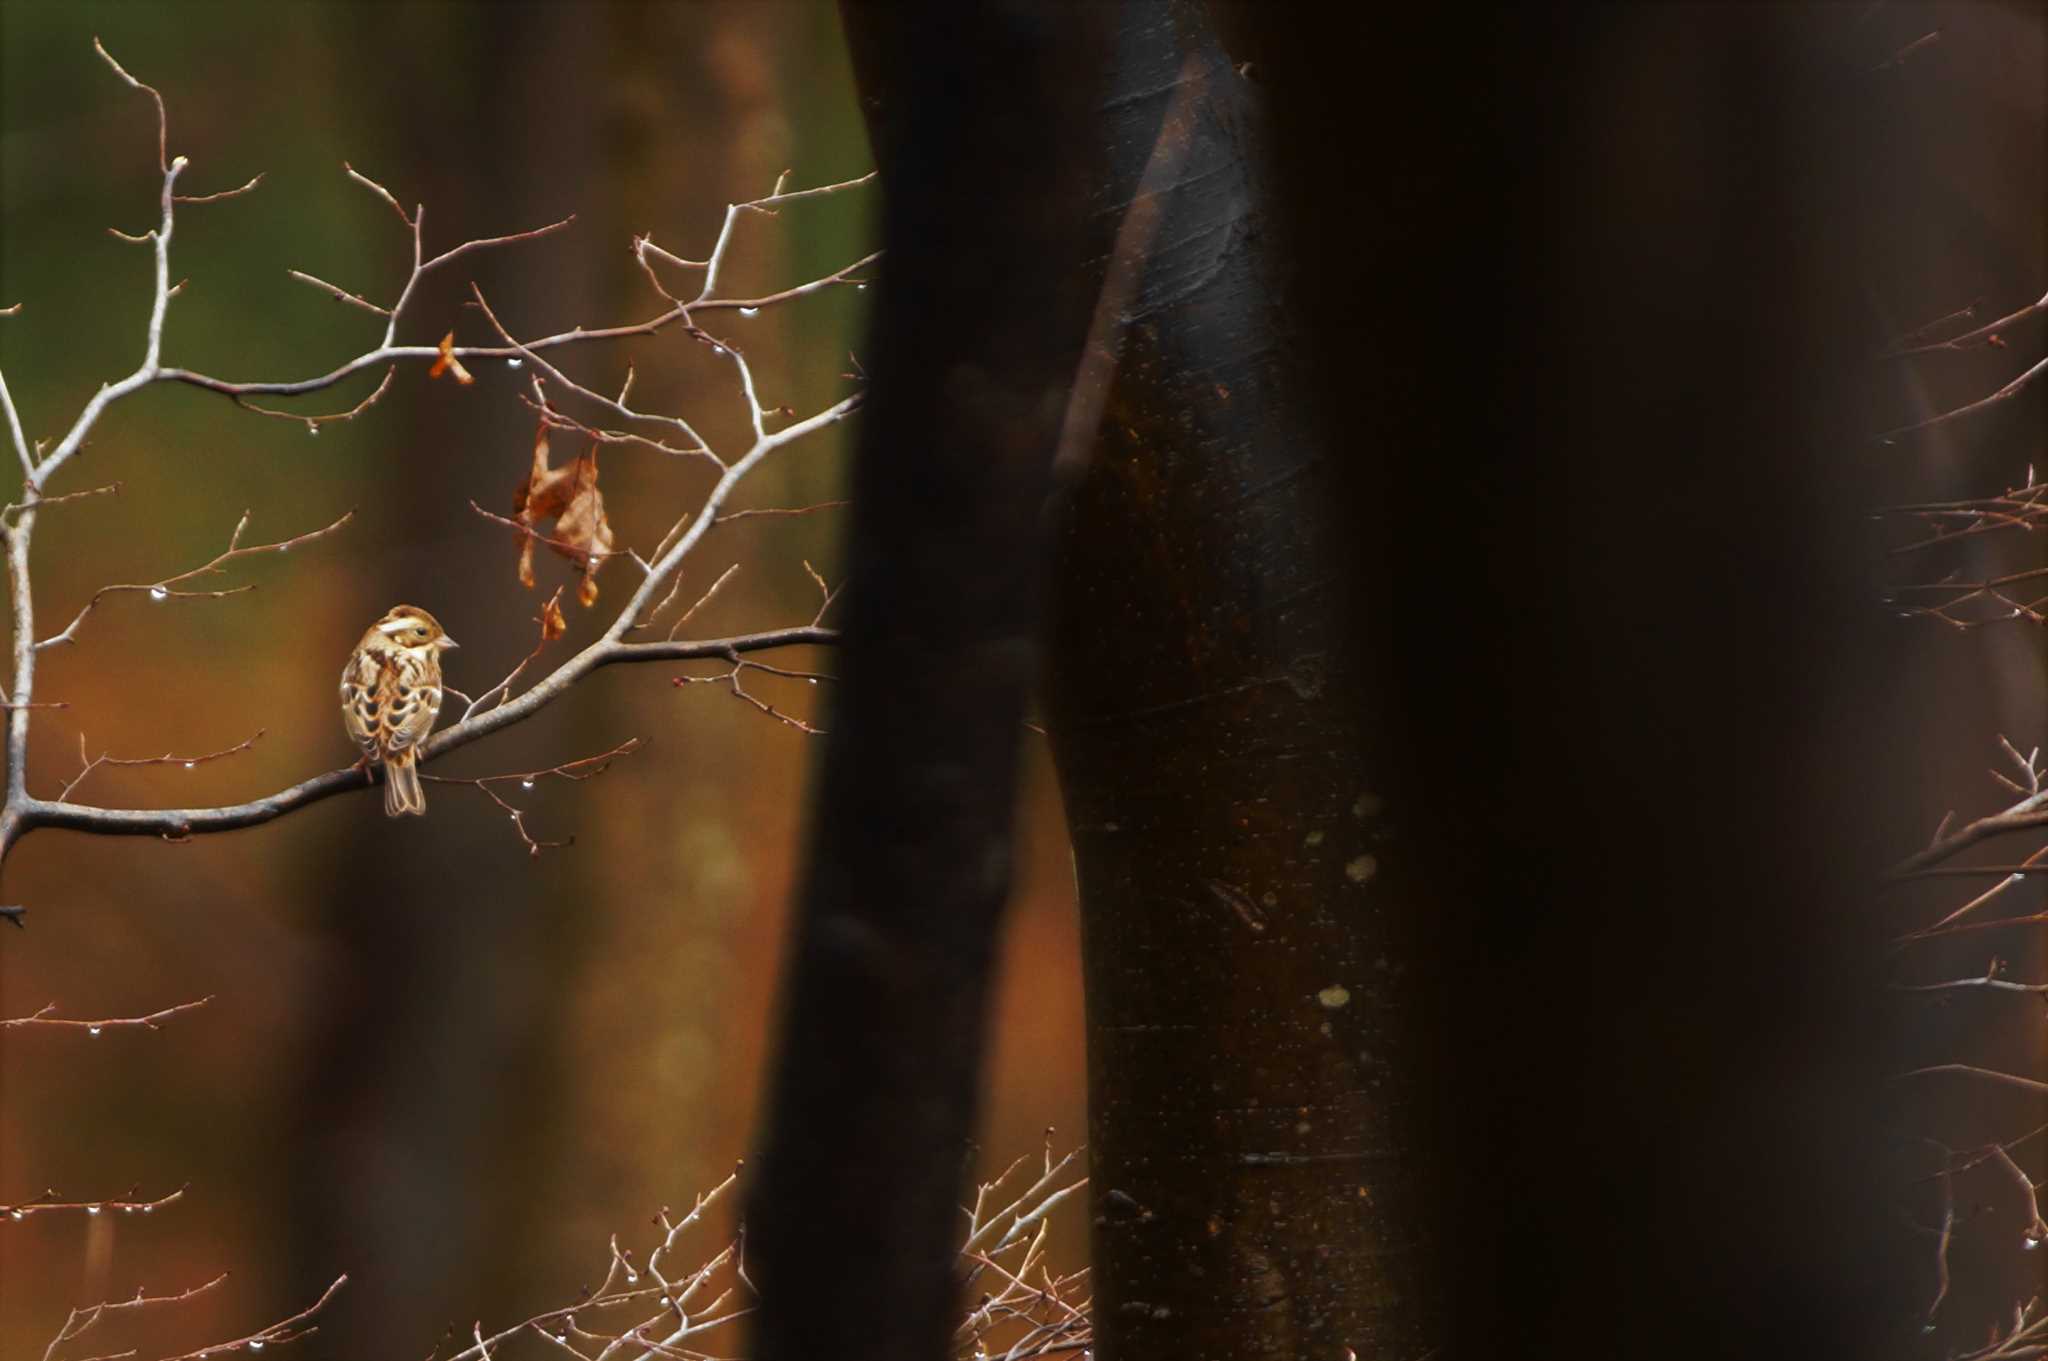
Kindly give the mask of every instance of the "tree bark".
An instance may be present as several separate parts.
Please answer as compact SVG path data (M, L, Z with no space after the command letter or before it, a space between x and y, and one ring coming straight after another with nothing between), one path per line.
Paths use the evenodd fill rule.
M1913 498L1905 451L1879 447L1882 331L1868 290L1916 257L1877 249L1898 215L1896 115L1920 77L1877 69L1932 24L1855 6L1570 5L1356 10L1311 27L1267 6L1250 24L1276 115L1275 160L1317 415L1343 434L1339 505L1363 563L1348 636L1383 697L1387 795L1420 881L1442 1193L1446 1357L1902 1356L1932 1293L1903 1275L1900 1244L1928 1262L1932 1248L1890 1216L1881 1156L1885 1013L1875 879L1901 847L1925 839L1893 743L1952 697L1902 684L1904 632L1881 607L1868 510Z
M906 6L849 4L844 11L884 184L884 276L864 360L873 384L856 445L840 665L798 909L758 1179L749 1195L747 1261L762 1298L753 1354L767 1361L940 1361L962 1316L957 1261L968 1142L974 1126L996 931L1008 889L1014 787L1025 700L1036 673L1042 570L1040 518L1056 438L1095 295L1089 191L1099 182L1084 132L1100 56L1086 12L1023 1L965 6L936 2Z
M1098 1357L1275 1358L1416 1357L1428 1350L1427 1165L1417 1145L1412 862L1395 830L1410 812L1387 804L1366 717L1379 708L1346 644L1347 530L1333 509L1336 445L1310 419L1269 202L1267 132L1259 98L1192 7L1153 2L1122 7L1114 82L1097 124L1126 203L1166 119L1188 116L1186 149L1160 197L1155 241L1127 315L1119 362L1091 462L1059 519L1046 708L1072 835L1084 922Z

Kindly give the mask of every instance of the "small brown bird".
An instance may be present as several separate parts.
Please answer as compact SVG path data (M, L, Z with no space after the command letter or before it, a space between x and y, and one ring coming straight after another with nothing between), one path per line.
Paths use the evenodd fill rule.
M360 764L382 763L385 775L384 809L388 816L425 813L424 795L415 766L416 750L434 726L442 701L441 651L459 646L427 611L410 605L397 605L365 632L343 669L340 686L342 714L347 733L363 752Z

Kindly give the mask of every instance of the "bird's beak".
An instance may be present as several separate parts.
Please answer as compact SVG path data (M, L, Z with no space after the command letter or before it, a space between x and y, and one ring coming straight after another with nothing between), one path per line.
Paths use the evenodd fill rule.
M460 646L458 642L452 638L445 635L436 640L436 647L443 649L454 649Z

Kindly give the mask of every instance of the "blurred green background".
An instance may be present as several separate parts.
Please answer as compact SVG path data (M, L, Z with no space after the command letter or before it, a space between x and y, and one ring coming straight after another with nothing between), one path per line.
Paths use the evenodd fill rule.
M536 836L577 844L530 861L504 815L473 789L430 785L427 820L387 823L371 794L331 799L276 825L180 845L37 833L7 863L0 900L28 904L32 929L0 939L0 1014L130 1015L212 994L212 1005L155 1033L0 1032L0 1203L54 1188L77 1199L192 1188L181 1203L147 1218L50 1214L0 1225L0 1356L39 1355L71 1306L234 1274L226 1288L174 1314L97 1331L68 1356L139 1346L150 1356L234 1336L298 1309L343 1270L353 1281L298 1357L422 1357L452 1322L513 1323L601 1279L611 1231L642 1244L658 1206L686 1204L748 1150L815 741L708 686L672 687L673 666L604 671L531 722L448 758L448 773L487 774L556 764L644 735L652 745L594 782L516 791ZM627 251L635 232L701 258L728 202L871 168L834 9L824 3L8 3L0 8L0 305L0 360L32 438L60 433L96 386L135 367L148 306L149 252L106 235L154 225L153 110L93 55L93 36L169 102L171 152L191 157L180 190L204 194L267 172L253 196L179 210L164 361L233 379L304 378L375 345L382 322L286 277L296 267L388 304L408 266L404 226L341 171L344 159L425 210L428 251L579 215L568 232L464 259L421 291L399 339L491 338L463 299L473 278L517 333L642 320L661 307ZM156 385L115 408L52 492L122 481L123 494L49 510L35 542L39 632L60 628L100 584L157 580L212 558L247 508L252 542L289 537L358 511L342 534L203 584L258 588L220 601L109 597L68 647L44 653L37 698L71 706L37 716L29 780L50 795L78 770L79 748L125 756L214 751L266 730L253 751L209 766L96 771L76 797L141 807L241 801L348 761L333 680L360 629L399 599L428 606L463 643L449 680L474 692L531 648L539 601L572 573L543 551L539 595L517 587L515 542L466 503L507 510L533 437L521 373L492 362L464 389L408 365L368 414L317 435L189 388ZM998 1012L981 1165L1082 1136L1083 1079L1071 868L1043 742L1031 738L1017 897ZM818 600L805 560L837 582L835 512L721 527L689 564L686 600L735 562L740 572L690 628L702 636L809 620ZM767 404L812 411L842 396L866 297L850 289L708 326L747 349ZM721 449L745 430L729 367L676 334L556 353L570 373L602 390L637 365L636 406L685 414ZM871 189L745 221L727 278L732 293L766 291L835 269L870 248ZM602 482L620 543L646 549L709 482L704 469L632 448L605 450ZM839 430L788 450L741 490L744 506L803 506L837 496L847 449ZM552 660L589 641L631 590L630 564L613 562ZM759 677L753 688L792 713L823 715L817 688ZM375 384L367 379L284 407L344 411ZM1078 1267L1085 1229L1077 1213L1061 1228L1058 1258Z

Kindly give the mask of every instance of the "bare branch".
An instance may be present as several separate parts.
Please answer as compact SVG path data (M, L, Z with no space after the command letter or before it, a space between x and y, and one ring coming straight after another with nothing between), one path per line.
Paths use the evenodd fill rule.
M32 488L35 483L36 467L16 406L3 376L0 376L0 414L4 414L10 439L22 467L27 484Z
M167 1195L153 1199L137 1199L134 1187L121 1196L89 1201L65 1201L53 1190L48 1190L33 1200L16 1204L0 1204L0 1213L10 1220L19 1222L35 1215L58 1212L79 1212L95 1216L107 1211L122 1213L152 1213L157 1209L174 1203L181 1199L188 1188L182 1186Z
M215 591L177 590L181 584L199 577L219 574L230 561L266 553L284 553L295 547L323 538L336 532L351 520L355 512L350 510L325 527L278 542L241 547L239 541L248 524L252 512L245 511L232 534L228 548L200 567L147 584L122 583L101 587L66 627L60 632L33 645L36 650L76 641L76 630L102 599L111 594L145 592L158 603L174 598L221 598L255 589L253 584Z
M277 381L232 381L182 368L165 367L155 374L156 381L177 382L230 396L274 395L281 396L302 395L332 387L357 373L399 360L434 361L441 356L436 346L386 344L346 361L328 372L304 379ZM641 323L601 328L580 327L516 344L454 347L454 354L461 359L525 360L535 353L590 342L653 335L683 319L687 312L679 305ZM688 311L722 310L755 311L841 285L860 287L865 285L854 273L881 258L879 251L820 278L770 294L750 298L708 299L688 303Z
M160 1030L162 1023L172 1018L202 1008L215 999L212 994L194 1001L178 1004L144 1015L132 1017L79 1020L57 1017L55 1003L47 1004L31 1015L17 1018L0 1018L0 1029L21 1028L83 1030L93 1036L112 1030L139 1028L154 1031Z
M564 229L576 222L576 214L538 228L497 237L467 241L428 260L420 266L420 273L424 274L471 251L538 239Z
M751 664L736 659L728 670L711 676L680 675L673 678L672 684L679 688L699 683L725 684L732 695L748 704L767 716L808 735L817 736L824 735L824 730L781 710L746 690L740 680L742 671L750 668Z
M680 417L635 411L624 404L580 384L536 352L535 347L517 341L492 310L478 286L472 283L471 292L478 306L492 326L512 350L572 392L628 420L640 420L668 425L681 431L697 447L690 452L701 452L715 462L720 462L690 423Z
M250 750L266 731L259 728L253 736L229 748L197 756L178 756L168 753L160 757L120 758L105 754L95 757L87 757L84 734L80 734L81 771L60 791L59 800L65 802L93 771L101 766L128 767L159 765L182 765L186 770Z
M549 623L550 615L558 622L561 618L559 604L563 588L558 587L536 620L541 625L535 648L523 658L504 679L490 689L470 700L462 718L466 720L488 701L501 701L509 696L511 686L533 661L538 658L551 638Z
M1898 1074L1895 1080L1942 1075L1961 1075L2037 1093L2048 1093L2048 1082L2024 1076L1962 1063L1945 1063L1922 1067Z
M39 510L58 505L99 496L120 493L124 485L120 480L108 484L53 496L34 495L31 499L22 503L10 504L0 510L1 516L32 506Z
M131 87L148 94L154 103L157 111L159 138L159 173L168 175L170 168L167 151L167 113L163 97L154 87L141 82L124 69L95 36L92 42L95 50L119 78Z
M1942 827L1922 851L1898 863L1886 875L1891 881L1923 876L1963 851L1996 836L2048 827L2048 787L2043 784L2048 773L2039 764L2039 749L2024 757L2001 733L1997 741L2021 773L2025 786L2006 784L2026 796L2005 809L1949 831L1952 817L1943 819ZM2006 868L1996 872L2024 872L2033 866L2031 858L2027 865ZM1983 869L1971 869L1967 873L1993 872Z
M370 302L365 298L310 274L296 269L288 269L287 273L291 277L328 293L337 301L348 303L386 318L392 314L389 309Z
M668 637L673 639L683 626L717 595L720 590L739 570L739 563L734 563L727 568L699 598L679 617L671 628ZM669 597L654 611L655 616L664 608L682 582L682 574L678 573Z
M754 517L788 517L805 516L819 511L846 507L852 503L848 500L832 500L801 507L787 508L755 508L723 513L714 519L714 524L723 524Z
M1925 334L1947 322L1959 319L1974 319L1975 305L1943 317L1905 338L1884 357L1905 358L1940 351L1966 351L2000 343L2005 334L2022 325L2048 314L2048 293L2040 299L2013 311L1995 321L1957 336L1938 341L1924 341Z
M251 411L264 415L304 423L311 435L317 435L321 424L352 421L379 400L390 387L396 372L396 365L387 369L384 377L373 391L347 411L336 414L311 416L269 408L244 398L237 398L237 404Z
M1936 29L1921 36L1903 47L1887 60L1872 68L1873 73L1896 69L1902 66L1913 56L1938 42L1942 34L1942 30Z
M204 808L121 809L26 798L18 806L25 828L57 828L111 835L142 835L178 839L259 825L339 793L369 787L370 780L360 767L350 766L317 775L267 796L234 805ZM806 626L703 641L624 643L600 640L516 699L456 724L430 738L423 749L425 759L437 757L531 716L591 671L616 663L724 658L734 653L797 645L829 645L838 639L834 630Z
M571 430L607 445L638 445L675 457L702 457L715 464L723 465L721 461L705 447L680 448L650 437L631 432L609 430L587 425L568 416L544 400L536 401L521 394L520 401L540 414L550 427ZM541 385L541 379L536 375L534 382L537 390ZM623 405L622 396L617 400Z
M364 186L384 201L410 229L414 225L413 218L407 215L394 196L384 186L354 170L348 162L343 161L344 171L350 179Z
M222 201L239 197L251 192L259 186L264 178L264 174L260 172L244 184L236 188L203 195L174 195L174 202L189 204L204 204Z
M336 1278L311 1305L299 1312L255 1332L229 1341L215 1344L165 1359L165 1361L201 1361L208 1357L247 1350L259 1350L267 1344L293 1341L316 1331L308 1322L327 1305L348 1279L345 1274Z
M1974 415L2011 401L2048 370L2048 357L2044 357L2007 384L1988 396L1921 421L1885 432L1878 437L1879 443L1890 444L1907 435L1928 431Z
M2038 481L2029 467L2027 484L1995 496L1973 500L1940 502L1894 507L1884 514L1917 519L1930 532L1927 536L1892 549L1893 555L1903 555L1991 533L2013 529L2028 531L2048 516L2048 484Z
M66 1323L45 1351L43 1361L54 1361L60 1348L67 1342L79 1337L109 1315L161 1306L175 1306L207 1294L224 1283L229 1278L225 1272L200 1285L174 1295L150 1296L140 1289L130 1299L105 1302L71 1311Z

